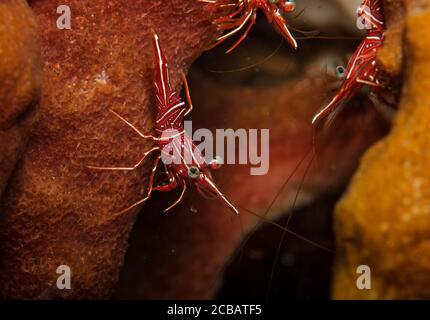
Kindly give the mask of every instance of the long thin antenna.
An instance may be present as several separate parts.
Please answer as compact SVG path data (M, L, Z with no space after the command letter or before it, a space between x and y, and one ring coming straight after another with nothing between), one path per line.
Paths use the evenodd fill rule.
M274 57L281 48L284 43L284 38L281 38L281 40L277 48L271 54L259 61L253 64L246 66L234 69L228 70L221 70L207 69L209 72L214 73L222 74L227 73L233 73L245 71L253 68L263 64L265 63Z
M306 168L295 196L292 208L288 217L284 228L282 234L281 239L278 246L274 261L269 279L269 282L266 294L266 299L268 299L269 298L272 285L277 263L278 262L281 251L287 232L289 224L292 218L299 194L303 186L306 176L310 169L314 159L315 159L315 153L314 153L311 158Z
M241 206L239 206L240 209L249 213L259 218L266 223L278 228L298 238L310 244L311 245L321 249L331 254L335 254L333 250L322 245L299 234L279 224L256 213L251 210Z
M310 150L304 155L306 156L302 157L292 172L287 178L283 184L278 192L272 200L262 216L258 216L263 220L266 220L266 218L275 203L285 188L289 183L306 158L309 154ZM239 249L241 252L245 246L253 234L254 233L249 233L243 241Z

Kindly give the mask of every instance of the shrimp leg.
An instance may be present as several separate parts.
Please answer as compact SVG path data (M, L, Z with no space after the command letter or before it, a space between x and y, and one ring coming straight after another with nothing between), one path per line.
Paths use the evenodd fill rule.
M154 165L151 172L150 178L148 184L148 190L145 198L142 199L130 206L125 209L118 212L113 216L117 216L127 212L134 208L135 208L145 203L151 197L153 189L154 178L161 156L158 156L154 163Z
M165 208L164 213L166 213L171 210L175 207L182 201L187 188L185 183L183 183L183 188L179 198L170 206L166 209Z
M130 127L140 136L145 139L150 139L154 141L158 141L160 139L151 135L146 135L142 133L132 124L120 115L114 111L112 110L109 111L112 113L122 121L128 125Z
M140 166L141 166L144 161L147 157L147 156L153 152L160 150L159 147L155 147L144 153L144 154L140 160L134 165L131 167L103 167L91 166L87 166L88 169L100 170L111 171L132 171L136 169Z

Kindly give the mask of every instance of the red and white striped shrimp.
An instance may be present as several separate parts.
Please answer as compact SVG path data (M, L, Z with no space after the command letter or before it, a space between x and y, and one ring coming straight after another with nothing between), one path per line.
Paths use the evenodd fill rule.
M367 26L367 35L350 59L346 68L338 68L338 76L345 79L341 88L334 98L322 109L316 114L312 121L313 124L330 114L339 110L344 104L355 96L363 86L367 85L370 87L372 94L377 95L379 91L385 87L381 77L381 71L377 63L377 55L383 44L384 39L385 25L382 9L382 5L380 0L364 0L358 11L358 18L363 19L363 24Z
M246 37L255 23L258 10L261 9L264 13L269 23L273 23L284 38L297 50L298 45L297 42L292 35L282 14L292 12L295 8L295 0L233 0L226 3L221 0L198 0L202 2L211 3L220 7L234 7L235 11L214 21L220 30L228 32L216 39L214 47L218 45L239 32L246 27L245 31L238 40L227 52L228 54L235 49Z
M88 168L100 170L134 170L139 167L150 154L158 152L149 179L146 197L118 213L123 213L145 203L150 197L153 191L167 192L180 186L182 190L179 198L169 207L163 211L169 211L181 202L188 186L193 184L202 195L211 195L222 199L230 209L237 214L238 210L227 199L214 183L211 174L211 169L217 169L221 165L217 159L207 163L192 139L185 131L183 125L184 117L192 111L192 104L188 86L185 76L183 76L189 109L181 99L178 93L172 89L168 69L166 58L161 48L158 36L154 31L153 46L156 65L155 69L156 117L155 136L143 134L132 124L114 111L110 111L124 122L143 138L152 140L157 144L153 148L144 153L141 159L133 167L97 167L89 166ZM164 185L154 186L154 179L161 159L169 182Z

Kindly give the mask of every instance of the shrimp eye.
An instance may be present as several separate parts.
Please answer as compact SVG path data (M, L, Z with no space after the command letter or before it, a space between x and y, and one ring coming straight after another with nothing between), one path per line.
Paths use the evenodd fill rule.
M296 3L295 0L286 0L288 1L284 1L282 5L282 9L286 12L289 12L294 11L295 7L296 7Z
M216 156L211 162L210 160L209 166L212 170L216 170L220 168L221 168L222 164L223 164L223 160L220 156Z
M198 167L193 167L195 166L191 167L190 167L188 171L188 176L192 179L197 179L200 175L200 171Z
M345 67L341 66L337 66L336 69L336 76L339 78L343 78L345 77L345 73L346 73Z

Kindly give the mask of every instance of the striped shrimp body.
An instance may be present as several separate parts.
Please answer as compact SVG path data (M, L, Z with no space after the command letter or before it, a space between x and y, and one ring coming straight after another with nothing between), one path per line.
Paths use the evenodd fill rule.
M370 88L372 94L377 96L379 91L385 87L381 78L382 73L377 64L377 55L384 42L385 24L380 0L365 0L358 10L358 16L368 25L366 38L361 43L349 61L346 69L338 68L338 76L344 79L344 83L334 98L322 109L316 114L312 121L313 125L332 113L336 115L336 111L340 110L343 105L351 99L367 84Z
M153 47L156 64L155 69L156 113L156 136L143 134L132 124L114 111L110 111L135 131L141 138L153 140L157 144L151 149L145 152L142 157L134 166L121 168L115 167L99 167L87 166L91 169L102 170L134 170L141 166L144 161L150 154L157 153L150 175L146 197L118 213L123 213L143 204L149 199L153 191L168 192L178 187L182 188L180 196L171 206L163 211L168 212L182 201L188 186L193 185L203 196L207 195L222 199L229 208L237 214L238 210L223 194L214 183L211 174L211 170L220 168L220 161L216 159L207 163L198 148L184 129L183 125L184 117L192 111L192 104L186 79L183 75L189 109L181 99L178 93L172 89L165 56L161 48L158 36L154 32L153 41ZM155 175L159 166L163 167L168 180L165 184L154 186Z
M225 31L226 33L217 39L213 47L218 45L246 28L245 30L238 40L227 52L228 54L235 49L246 37L249 33L256 20L258 10L261 9L264 13L268 21L273 24L285 39L290 43L293 48L297 49L297 42L292 35L282 14L292 12L295 8L295 1L291 0L235 0L226 4L219 0L198 0L201 2L211 3L220 7L234 7L234 11L226 16L220 18L214 21L219 30Z

